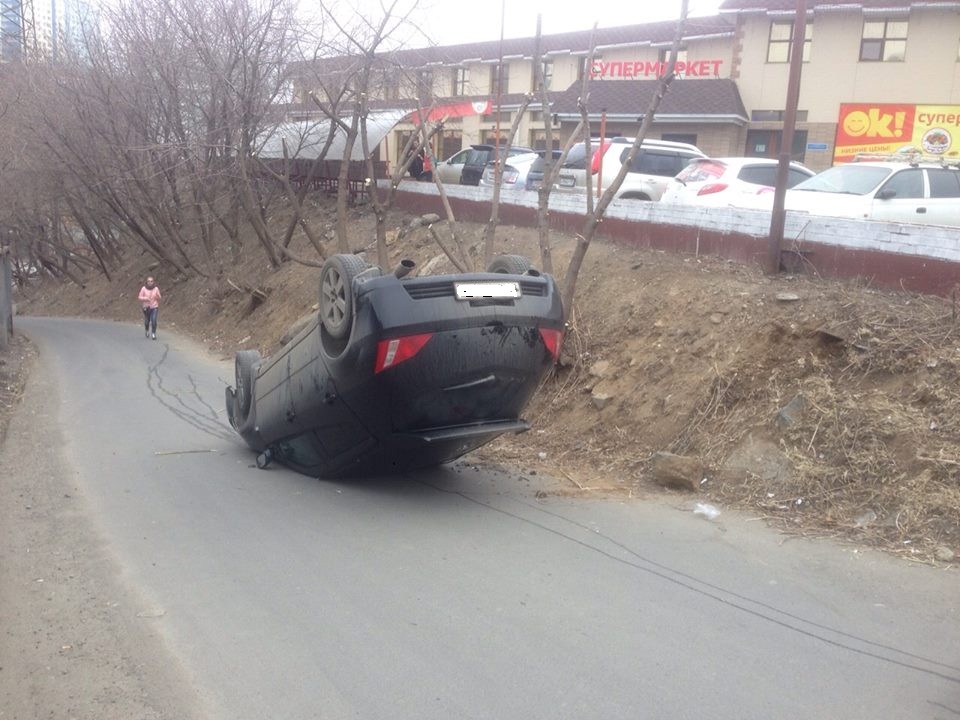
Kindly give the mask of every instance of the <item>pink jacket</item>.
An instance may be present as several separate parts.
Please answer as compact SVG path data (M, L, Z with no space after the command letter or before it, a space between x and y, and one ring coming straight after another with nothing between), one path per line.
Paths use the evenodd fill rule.
M158 287L156 287L149 289L144 285L139 292L139 299L143 308L158 308L162 296Z

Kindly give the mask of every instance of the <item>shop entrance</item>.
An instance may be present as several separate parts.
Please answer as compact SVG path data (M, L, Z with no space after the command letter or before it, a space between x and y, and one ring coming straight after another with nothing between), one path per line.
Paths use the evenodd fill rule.
M781 130L749 130L747 134L745 156L750 157L760 157L777 159L780 152L781 143L783 134ZM795 130L793 139L791 157L792 161L804 162L807 140L807 130Z

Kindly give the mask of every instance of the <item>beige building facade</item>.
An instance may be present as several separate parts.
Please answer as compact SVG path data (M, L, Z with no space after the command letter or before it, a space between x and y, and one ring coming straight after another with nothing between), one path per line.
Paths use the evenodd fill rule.
M927 152L945 134L950 138L951 156L960 146L960 2L909 2L902 0L868 0L838 3L808 0L798 115L792 155L816 171L834 164L839 149L835 144L862 141L869 148L905 146L921 142ZM726 0L716 16L687 19L676 75L658 111L647 137L691 142L711 156L778 156L782 136L796 3L792 0ZM597 30L595 61L588 69L589 31L542 37L542 55L551 109L545 114L537 97L521 115L515 144L544 149L546 122L555 130L554 147L561 147L581 119L577 102L584 73L590 73L588 110L592 134L634 136L656 90L677 28L673 22ZM402 51L390 56L378 101L385 106L453 107L468 101L482 111L448 116L434 151L441 159L466 146L506 136L526 94L535 93L534 39L524 39ZM416 129L414 123L400 123L381 148L381 157L393 163L405 137ZM926 118L932 135L898 136ZM868 119L869 129L861 132L852 120ZM403 76L400 82L387 78L391 72Z

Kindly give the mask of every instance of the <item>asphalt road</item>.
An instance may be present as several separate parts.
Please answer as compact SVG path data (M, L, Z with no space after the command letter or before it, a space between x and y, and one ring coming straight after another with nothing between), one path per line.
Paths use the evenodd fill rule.
M317 481L275 466L262 472L223 418L223 387L232 377L232 364L213 361L185 340L162 331L158 342L147 341L134 324L18 318L18 327L37 343L41 356L34 382L48 383L55 412L33 418L37 437L60 438L38 451L57 456L83 498L79 512L93 523L117 568L113 580L141 599L139 617L153 628L135 652L182 673L184 694L197 716L233 720L275 718L459 719L780 718L960 718L960 574L831 543L783 538L754 520L725 511L714 523L661 502L536 497L536 484L464 464L425 473L349 482Z

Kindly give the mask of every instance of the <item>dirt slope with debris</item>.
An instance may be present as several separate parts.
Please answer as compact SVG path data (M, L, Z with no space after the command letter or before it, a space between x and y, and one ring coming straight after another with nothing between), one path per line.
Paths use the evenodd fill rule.
M586 258L561 368L544 384L527 414L536 430L523 436L503 439L477 453L478 458L525 472L546 472L564 480L571 492L652 492L656 453L669 452L690 458L687 482L698 499L721 506L743 506L793 531L841 536L879 545L924 562L949 562L960 550L960 322L950 301L809 278L765 278L760 271L709 258L677 256L596 242ZM318 269L290 264L272 273L256 246L245 248L243 265L229 267L219 280L170 278L147 257L133 254L112 282L92 277L85 288L44 283L28 288L19 299L22 313L96 316L136 322L139 316L136 295L145 273L156 273L162 292L161 331L174 326L226 356L247 346L269 354L292 322L316 308ZM448 269L425 229L390 247L393 261L407 256L440 272ZM500 227L497 251L537 256L535 229ZM350 221L356 238L374 238L371 217L358 207ZM557 267L564 268L573 244L572 238L555 234ZM332 208L318 208L314 223L332 237ZM462 233L476 245L482 228L463 224ZM247 290L259 288L267 299L258 305ZM390 219L399 227L410 220L399 212Z

